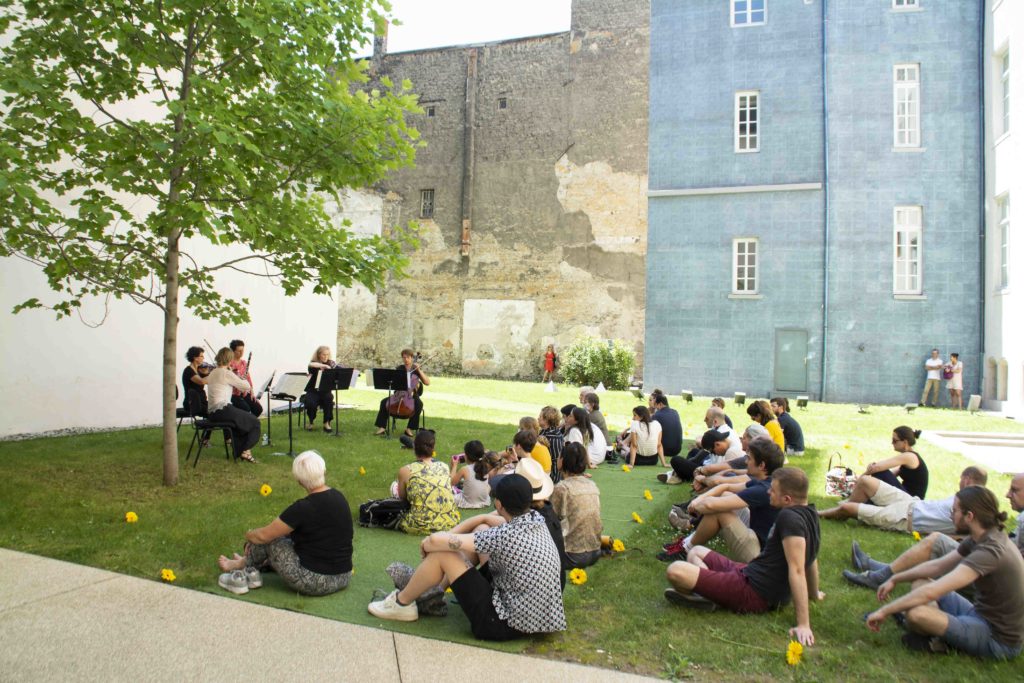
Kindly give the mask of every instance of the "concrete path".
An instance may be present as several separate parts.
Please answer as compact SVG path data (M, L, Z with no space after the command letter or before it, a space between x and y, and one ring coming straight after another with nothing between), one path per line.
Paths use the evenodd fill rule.
M639 681L648 679L607 670L425 639L304 615L0 548L0 681L298 681L473 682L488 680L515 681Z

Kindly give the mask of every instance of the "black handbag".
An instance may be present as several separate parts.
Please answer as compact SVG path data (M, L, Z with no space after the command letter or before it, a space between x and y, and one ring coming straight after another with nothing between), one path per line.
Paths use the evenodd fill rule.
M395 529L403 513L409 509L409 502L396 498L386 498L367 501L359 506L358 522L362 527L372 528Z

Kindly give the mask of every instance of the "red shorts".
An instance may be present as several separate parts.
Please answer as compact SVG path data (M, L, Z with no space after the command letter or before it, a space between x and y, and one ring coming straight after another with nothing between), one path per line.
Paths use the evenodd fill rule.
M692 591L719 605L736 612L745 613L765 612L771 608L749 584L741 570L747 564L735 562L713 551L709 551L702 560L708 569L700 568L697 583Z

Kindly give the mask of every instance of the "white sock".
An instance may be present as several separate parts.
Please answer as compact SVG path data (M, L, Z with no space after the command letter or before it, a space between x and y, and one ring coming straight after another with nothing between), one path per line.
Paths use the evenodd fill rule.
M692 551L692 534L691 536L687 536L684 540L682 548L684 552L688 554L691 549Z

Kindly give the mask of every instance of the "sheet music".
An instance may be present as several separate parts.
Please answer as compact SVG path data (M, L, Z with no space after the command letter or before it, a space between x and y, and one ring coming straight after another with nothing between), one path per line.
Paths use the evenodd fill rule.
M308 380L308 375L304 372L295 372L291 373L285 373L279 376L277 383L272 391L272 395L288 395L297 398L303 395L305 389L305 385Z
M261 386L255 395L255 400L258 401L261 399L264 393L269 387L274 377L275 373L271 373L271 374Z
M352 377L350 383L349 388L352 389L356 388L356 384L359 376L360 375L360 371L356 369L353 369Z

